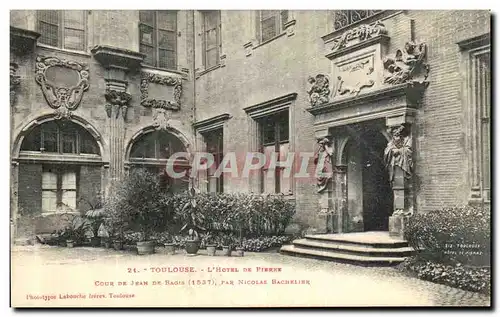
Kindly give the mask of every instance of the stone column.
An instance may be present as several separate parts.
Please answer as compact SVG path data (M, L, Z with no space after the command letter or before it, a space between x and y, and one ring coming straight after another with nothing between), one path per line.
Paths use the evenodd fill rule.
M12 244L17 236L17 232L18 218L19 217L18 210L18 184L19 166L19 162L13 161L11 165L11 179L10 198L10 202L11 212L10 216L11 234L11 242Z

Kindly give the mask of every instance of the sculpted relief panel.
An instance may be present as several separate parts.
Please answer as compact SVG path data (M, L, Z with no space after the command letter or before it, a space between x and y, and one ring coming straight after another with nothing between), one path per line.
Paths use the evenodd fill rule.
M334 97L347 96L356 96L364 89L372 88L375 85L376 77L374 73L375 65L373 55L368 55L359 59L349 60L344 63L340 63L336 65L335 73L338 74L334 93Z

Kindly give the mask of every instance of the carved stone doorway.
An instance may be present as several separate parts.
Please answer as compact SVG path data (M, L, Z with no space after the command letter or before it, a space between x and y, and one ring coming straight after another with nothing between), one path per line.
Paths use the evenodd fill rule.
M340 155L337 166L346 172L346 191L336 191L334 200L342 200L347 202L341 213L342 232L388 231L389 216L393 213L393 193L384 161L384 150L387 144L387 138L384 133L386 128L383 122L368 122L363 124L345 126L337 132L339 143Z

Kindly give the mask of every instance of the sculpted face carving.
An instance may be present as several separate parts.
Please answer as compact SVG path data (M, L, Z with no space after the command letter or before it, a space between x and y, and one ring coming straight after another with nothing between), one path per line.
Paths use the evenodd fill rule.
M79 105L82 99L84 93L89 87L89 72L88 65L55 57L50 57L38 56L36 59L36 69L35 80L40 86L47 102L51 108L56 109L63 108L63 112L75 110Z
M127 108L128 110L128 105L132 97L129 93L123 91L119 91L108 89L105 94L105 97L108 103L106 106L106 110L108 117L111 117L112 110L112 106L115 106L117 109L116 113L116 117L118 117L120 108L122 111L122 115L124 119L126 118Z

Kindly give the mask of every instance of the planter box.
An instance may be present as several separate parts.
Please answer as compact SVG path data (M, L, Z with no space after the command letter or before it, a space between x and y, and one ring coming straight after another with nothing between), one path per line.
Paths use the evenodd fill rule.
M404 232L408 222L410 218L410 216L390 216L389 219L389 236L404 239Z

